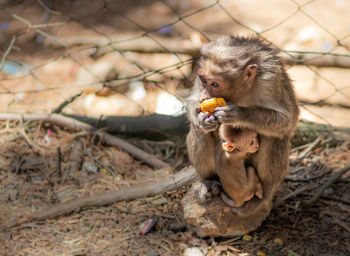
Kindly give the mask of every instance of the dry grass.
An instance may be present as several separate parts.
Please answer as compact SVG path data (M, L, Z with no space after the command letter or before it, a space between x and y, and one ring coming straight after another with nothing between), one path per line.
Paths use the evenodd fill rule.
M230 240L224 239L200 239L196 234L185 228L182 213L181 200L188 187L173 191L154 197L116 203L107 207L84 209L60 218L39 222L32 222L6 228L13 221L42 207L83 195L91 195L105 190L120 189L146 181L158 179L169 174L156 171L138 162L121 150L100 145L96 139L86 134L71 132L58 127L42 126L36 122L21 125L17 123L3 123L0 139L2 143L0 161L0 205L2 212L0 219L2 250L3 255L180 255L189 247L198 247L209 255L239 255L245 253L253 255L259 250L269 255L293 255L292 252L302 255L345 255L350 252L349 237L350 227L347 221L350 215L349 178L345 177L326 190L325 195L313 205L307 205L307 201L312 197L319 187L331 174L330 168L338 169L350 160L349 143L339 142L336 147L321 146L314 149L309 157L299 161L293 161L289 181L284 183L278 196L279 200L302 186L311 186L308 190L288 199L272 211L268 218L258 230L252 233L252 240L246 242L240 238ZM152 142L152 152L163 158L173 159L185 156L184 148L171 143L157 145ZM140 234L140 225L150 218L159 220L154 229L146 235ZM57 147L61 147L61 174L57 168ZM282 239L283 245L276 245L273 241L277 238ZM145 141L138 145L146 149ZM322 174L326 175L313 179L307 179ZM300 180L292 183L293 178ZM184 159L183 166L188 163Z

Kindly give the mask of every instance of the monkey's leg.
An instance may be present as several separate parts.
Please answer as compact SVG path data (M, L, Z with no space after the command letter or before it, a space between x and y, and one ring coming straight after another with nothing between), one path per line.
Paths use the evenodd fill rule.
M215 136L211 133L207 133L203 132L193 127L192 126L186 140L188 153L191 162L200 176L202 180L199 184L197 189L198 193L198 197L199 201L204 202L210 201L214 197L212 196L218 195L220 191L219 187L220 183L210 178L216 176L215 165L215 148L216 140Z
M261 199L263 196L263 192L261 183L257 174L255 170L252 166L248 166L246 170L247 172L248 183L247 184L247 192L248 192L245 198L244 197L244 201L248 201L252 199L254 196L255 195L259 198Z
M216 165L217 169L217 173L220 179L223 189L220 195L222 201L230 207L241 207L244 203L248 193L251 193L251 190L248 186L248 178L246 169L244 161L246 154L239 152L230 153L226 152L222 152L217 159Z
M251 200L256 194L260 199L262 196L262 187L259 179L256 173L254 168L251 166L245 167L243 161L236 159L236 168L234 168L234 175L231 177L224 177L222 181L224 189L225 190L221 192L220 196L224 203L233 208L239 208L243 206L245 202ZM219 175L223 176L224 172L218 172ZM225 169L220 170L225 172Z

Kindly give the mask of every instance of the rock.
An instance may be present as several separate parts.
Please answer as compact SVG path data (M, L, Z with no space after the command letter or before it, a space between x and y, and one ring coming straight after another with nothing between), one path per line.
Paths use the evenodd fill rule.
M185 256L203 256L205 255L200 249L196 247L191 247L193 248L187 248L184 253Z
M230 237L243 235L258 228L268 215L269 215L271 208L268 203L257 213L243 217L233 213L229 207L223 203L220 197L215 197L209 203L202 204L197 200L196 195L197 181L186 194L183 200L183 206L184 216L189 228L196 232L199 236L204 237L210 236L219 237Z

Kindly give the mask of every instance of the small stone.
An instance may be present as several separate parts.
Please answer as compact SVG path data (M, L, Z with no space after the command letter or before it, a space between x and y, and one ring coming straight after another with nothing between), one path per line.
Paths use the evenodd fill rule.
M265 253L261 251L257 251L257 255L260 256L266 256L266 254Z
M97 173L98 169L98 167L97 167L90 162L86 161L87 162L84 162L83 168L87 170L88 172L96 174L94 173Z
M33 176L31 180L35 182L39 182L42 181L42 177L40 176L34 176L34 178Z
M282 239L278 237L279 238L275 238L274 241L274 245L283 245L283 240Z
M251 241L252 240L252 236L246 234L246 236L245 234L242 238L243 241Z
M157 252L153 251L148 251L147 254L147 256L159 256L159 254Z
M7 187L7 189L11 190L9 189L15 189L17 186L14 184L9 184Z
M332 187L330 187L328 188L323 192L327 195L330 195L334 193L334 189Z
M204 253L197 247L193 247L191 248L187 248L184 253L185 256L204 256Z

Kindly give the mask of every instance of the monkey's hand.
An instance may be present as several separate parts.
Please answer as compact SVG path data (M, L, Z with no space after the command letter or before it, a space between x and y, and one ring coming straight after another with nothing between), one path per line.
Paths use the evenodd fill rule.
M207 132L210 132L216 130L218 127L218 120L212 115L210 115L210 117L208 112L205 113L199 112L197 118L197 126L201 129Z
M226 105L228 106L219 107L215 108L215 112L211 115L213 116L221 123L231 123L237 120L238 112L238 107L234 105Z

